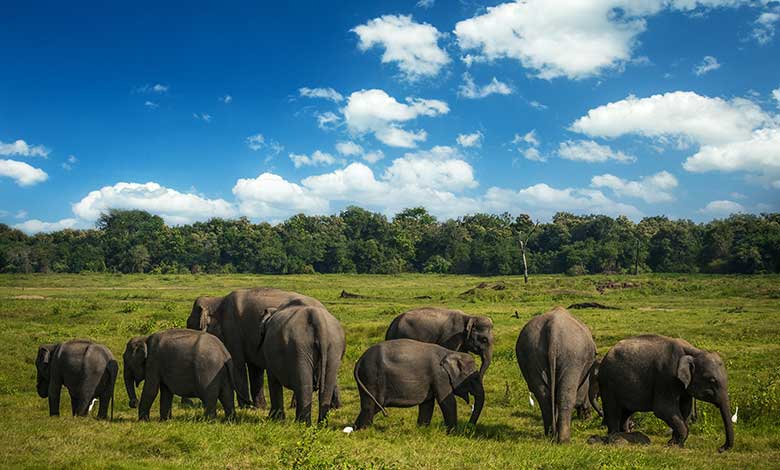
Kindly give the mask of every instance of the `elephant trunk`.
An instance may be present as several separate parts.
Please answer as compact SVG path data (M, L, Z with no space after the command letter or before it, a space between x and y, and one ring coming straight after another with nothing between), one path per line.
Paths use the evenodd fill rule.
M493 349L493 345L489 344L480 354L481 358L481 366L479 371L480 375L480 378L484 378L487 369L492 361Z
M476 384L473 389L474 403L474 407L469 421L472 425L476 425L483 408L484 404L484 390L481 379L481 378L476 380Z
M135 388L135 381L132 373L127 365L125 367L123 376L128 397L129 397L129 407L134 409L137 405L137 400Z
M730 410L728 395L724 392L724 398L720 402L720 406L719 406L721 415L724 425L726 440L723 446L719 448L720 453L733 447L734 443L734 430Z

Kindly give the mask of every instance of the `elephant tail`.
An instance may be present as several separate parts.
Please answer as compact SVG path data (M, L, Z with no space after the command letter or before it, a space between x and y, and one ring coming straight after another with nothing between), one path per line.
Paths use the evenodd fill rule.
M353 370L353 375L355 379L359 389L363 390L374 402L379 408L384 416L387 418L388 414L385 409L377 400L374 396L367 388L362 382L359 377L358 371L362 360L362 356L356 364Z
M111 391L111 399L110 397L111 405L111 409L110 420L113 421L114 417L114 395L115 385L119 369L117 360L110 360L108 363L107 368L109 372L109 376Z
M550 392L551 410L552 420L551 424L553 436L557 436L557 418L558 414L556 390L557 372L556 355L552 348L548 348L548 365L549 369L548 372L550 380L549 383Z
M240 400L242 400L247 403L252 403L252 401L246 396L244 391L240 389L237 385L236 375L236 371L231 357L225 363L232 388L234 389Z

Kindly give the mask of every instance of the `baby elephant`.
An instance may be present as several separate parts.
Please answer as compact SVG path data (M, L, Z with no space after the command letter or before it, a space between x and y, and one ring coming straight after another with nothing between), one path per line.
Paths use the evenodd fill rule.
M469 402L469 394L474 396L475 402L470 421L472 425L476 424L484 404L484 389L479 371L471 355L450 350L438 345L407 339L396 339L382 342L369 348L356 363L354 373L360 396L361 410L354 427L359 430L372 424L374 415L379 411L386 415L385 407L404 407L419 406L418 425L428 425L431 421L435 400L441 408L448 431L457 426L457 409L455 395Z
M160 419L165 420L171 416L173 394L190 398L199 398L203 401L206 417L216 418L216 401L220 400L227 418L232 417L234 413L235 374L231 357L224 345L216 336L205 332L183 329L169 329L151 335L132 338L127 344L123 357L124 363L124 381L130 401L130 408L139 407L139 420L148 420L152 404L160 390ZM135 386L143 381L144 385L139 405L136 398Z
M37 375L37 392L41 398L48 398L50 416L59 416L61 388L64 384L70 393L72 414L76 416L87 416L93 399L99 399L98 419L107 419L108 406L111 401L113 416L113 393L118 370L118 364L108 347L86 340L74 340L63 343L41 345L38 350L36 361Z

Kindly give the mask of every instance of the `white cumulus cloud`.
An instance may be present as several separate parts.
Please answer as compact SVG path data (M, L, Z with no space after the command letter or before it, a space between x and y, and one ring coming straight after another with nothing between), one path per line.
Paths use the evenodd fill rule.
M232 190L238 201L240 213L255 218L269 220L276 220L285 218L298 213L315 214L324 214L330 212L328 200L315 196L307 189L286 180L280 176L270 173L263 173L256 178L242 179L238 180Z
M232 204L222 199L208 199L193 193L183 193L173 189L162 186L155 182L140 183L126 182L119 182L112 186L106 186L91 192L78 202L72 205L73 213L81 219L87 221L94 221L110 209L137 209L161 216L167 223L176 225L190 223L215 217L228 218L236 216L236 212Z
M0 155L7 156L18 156L33 157L37 156L44 157L48 157L50 151L45 147L41 145L31 145L20 139L10 143L5 143L0 140Z
M21 187L30 186L40 183L48 179L48 174L44 171L38 168L32 166L26 163L13 160L0 159L0 177L7 177L13 179Z
M310 155L289 153L289 157L296 169L304 166L323 166L336 164L337 160L334 156L328 153L317 150Z
M641 212L633 206L617 202L609 198L599 190L576 188L554 188L542 182L528 187L516 190L492 187L487 191L483 198L483 207L495 212L530 213L544 219L550 219L555 212L564 211L585 214L625 215L634 218L641 217Z
M475 132L470 134L459 134L456 139L458 145L468 148L469 147L481 147L484 135L479 131Z
M752 32L752 36L760 45L768 44L774 37L778 24L780 24L780 12L774 11L768 11L759 15L759 16L754 23L754 28Z
M722 66L714 56L705 56L700 64L695 67L693 71L694 71L695 75L700 76L710 72L717 69Z
M747 212L744 206L736 202L728 200L715 200L710 202L704 207L697 212L715 216L727 216L733 214Z
M474 99L484 98L493 94L507 95L513 93L512 87L498 80L494 76L488 84L481 86L477 85L469 73L463 73L463 84L460 85L458 91L458 95L465 98Z
M336 149L339 154L346 156L355 156L359 155L363 153L363 148L359 145L352 141L344 141L336 143Z
M408 97L405 103L399 102L384 91L379 89L354 91L347 100L347 104L342 110L346 124L350 131L357 134L373 133L376 138L387 145L396 147L411 148L428 138L424 130L412 131L405 130L401 127L402 123L424 116L432 117L449 113L448 104L439 100Z
M303 87L299 88L299 92L300 96L304 97L313 98L319 98L329 100L337 103L343 101L343 96L338 92L334 89L329 87L325 88L313 88Z
M674 200L674 196L671 191L678 186L678 181L676 177L670 173L665 171L660 172L650 176L643 177L636 181L626 180L610 174L594 176L591 180L591 186L598 188L610 188L617 196L626 196L641 199L648 203L667 202Z
M442 35L435 27L425 23L417 23L413 21L411 16L397 15L385 15L351 29L359 38L358 46L363 52L377 46L384 48L384 52L381 59L383 63L396 63L404 76L411 81L424 77L436 76L439 72L450 60L446 52L438 46L438 41Z
M36 219L31 219L14 225L14 228L18 229L28 234L34 234L44 232L52 232L72 228L78 223L78 220L74 218L66 218L55 222L46 222Z
M568 140L559 144L558 155L563 159L593 163L605 162L609 160L615 160L621 162L631 162L637 159L620 151L616 151L608 146L599 144L593 141L580 140L576 141Z

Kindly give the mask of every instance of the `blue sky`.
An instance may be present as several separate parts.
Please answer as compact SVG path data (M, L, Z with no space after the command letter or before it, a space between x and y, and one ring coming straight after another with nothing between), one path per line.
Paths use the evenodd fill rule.
M32 232L92 226L100 213L110 207L146 209L176 225L217 216L276 222L296 213L330 214L352 203L391 215L405 207L423 205L442 219L480 211L524 213L545 221L558 211L640 217L659 214L702 221L738 212L780 211L780 3L758 0L632 0L491 2L411 0L391 2L245 2L94 2L4 2L0 8L0 50L4 59L0 82L0 222Z

